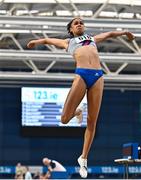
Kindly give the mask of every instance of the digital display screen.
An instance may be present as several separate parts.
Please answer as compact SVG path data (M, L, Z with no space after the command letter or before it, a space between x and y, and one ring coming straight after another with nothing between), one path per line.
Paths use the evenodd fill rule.
M84 98L79 106L84 108L83 109L83 118L81 122L80 123L76 117L72 118L68 124L62 124L61 121L61 115L66 98L70 89L71 88L56 88L52 87L46 88L39 87L41 88L31 87L23 87L21 90L22 111L22 126L24 127L28 126L28 127L32 126L39 127L86 127L86 123L87 117L86 119L87 114L86 101L86 97L84 97Z

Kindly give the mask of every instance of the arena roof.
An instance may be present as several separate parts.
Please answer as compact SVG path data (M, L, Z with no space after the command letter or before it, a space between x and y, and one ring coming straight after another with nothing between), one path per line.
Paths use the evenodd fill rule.
M45 84L45 78L47 81L55 81L55 75L57 83L64 81L66 84L72 81L74 74L74 63L72 57L64 51L52 46L39 46L31 50L27 49L26 45L29 40L44 37L52 37L65 38L67 37L66 26L69 21L75 16L79 16L83 18L85 22L87 32L95 35L96 34L108 31L119 30L127 30L132 31L136 38L133 42L129 42L125 36L114 39L110 39L98 45L102 66L105 73L105 86L111 88L133 88L137 89L141 87L141 18L141 11L140 13L141 4L141 0L126 0L122 1L108 0L89 0L85 1L75 0L39 0L41 1L33 0L1 0L0 3L0 84L22 83L41 83Z

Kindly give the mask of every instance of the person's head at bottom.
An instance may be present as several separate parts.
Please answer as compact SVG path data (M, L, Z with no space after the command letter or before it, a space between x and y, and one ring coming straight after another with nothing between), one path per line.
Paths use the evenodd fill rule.
M50 163L50 158L49 160L46 156L45 159L44 157L42 161L44 165L48 166Z

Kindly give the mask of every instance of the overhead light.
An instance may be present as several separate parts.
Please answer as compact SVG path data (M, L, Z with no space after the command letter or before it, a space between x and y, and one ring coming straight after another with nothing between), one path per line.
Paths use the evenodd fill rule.
M69 11L67 11L57 10L56 12L57 16L71 16L73 14Z
M134 32L134 36L137 37L141 37L141 34L135 33Z
M83 16L92 16L93 14L94 13L90 10L85 10L87 11L79 11L80 15Z
M120 28L116 28L117 31L122 31L124 29Z
M101 17L105 16L103 17L117 17L118 15L118 13L116 12L115 12L104 11L100 12L99 16Z
M9 28L10 26L11 28L11 24L5 24L5 27Z
M6 3L56 3L56 1L54 0L39 0L41 1L37 0L3 0L5 4Z
M134 17L134 13L119 13L119 14L116 12L106 11L102 11L99 16L102 17L112 17L110 18L114 17L125 18L129 18L130 19Z
M63 10L65 11L61 10L57 10L59 11L56 11L57 16L70 16L73 14L69 11ZM92 16L93 14L94 13L90 10L86 10L88 11L79 11L79 14L82 16ZM75 11L73 11L74 15L76 14L76 17L78 13Z
M35 29L31 30L27 29L28 30L24 29L0 29L0 34L19 34L19 33L23 34L21 33L25 34L30 33L28 34L32 33L36 33L40 34L45 33L50 33L54 34L55 32L55 34L60 33L60 31L54 30L35 30L37 29L33 30Z
M30 33L30 31L28 30L18 30L14 29L16 30L12 29L0 29L0 33L12 34L19 33Z
M120 13L119 16L121 18L129 18L129 19L134 17L134 13Z
M38 15L41 16L53 16L53 12L39 12Z
M141 19L141 15L138 13L136 13L136 17L139 19Z
M8 12L5 10L0 10L0 14L6 14Z
M44 29L48 29L50 27L48 25L44 25L43 27Z
M37 10L30 10L32 11L26 10L17 10L16 13L17 17L18 16L25 14L30 14L28 13L32 14L40 12Z

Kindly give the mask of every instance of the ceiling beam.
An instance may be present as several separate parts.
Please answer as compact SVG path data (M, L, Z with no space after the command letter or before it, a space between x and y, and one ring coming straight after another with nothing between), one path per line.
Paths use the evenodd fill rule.
M64 51L64 52L57 50L52 52L50 51L46 51L30 50L26 50L22 51L18 50L0 50L0 61L6 60L9 61L22 61L28 59L30 59L34 61L43 62L51 61L53 60L57 62L73 62L73 60L72 56ZM140 54L130 53L99 53L101 61L101 62L114 63L122 63L137 64L141 64L141 58Z
M119 4L128 5L132 5L132 6L134 5L141 6L141 2L138 0L134 1L136 0L128 0L120 1L110 0L109 3L110 4ZM54 3L55 5L56 1L54 0L39 0L41 1L37 0L20 0L20 3L32 3L36 4L37 2L37 4L42 3L49 4ZM73 3L89 4L98 4L105 3L106 0L94 0L96 1L92 0L83 1L81 0L72 0ZM19 0L3 0L4 3L19 3ZM60 3L64 4L68 4L70 2L67 0L59 0Z
M74 17L38 17L20 16L0 16L0 24L3 25L7 24L12 26L14 25L30 27L41 27L42 25L42 31L44 26L62 27L66 27L67 23ZM89 28L111 28L113 29L119 27L117 28L121 28L126 29L126 28L134 30L141 30L141 25L140 20L136 20L114 19L97 19L83 18L85 22L86 27Z

